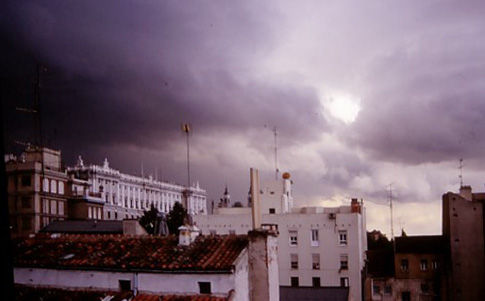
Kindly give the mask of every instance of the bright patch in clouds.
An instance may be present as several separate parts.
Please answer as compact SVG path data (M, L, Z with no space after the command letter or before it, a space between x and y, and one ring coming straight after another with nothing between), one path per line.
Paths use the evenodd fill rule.
M356 119L359 112L361 108L360 103L360 99L346 95L338 95L331 97L330 101L328 101L326 105L329 110L330 114L334 117L348 124L352 123Z

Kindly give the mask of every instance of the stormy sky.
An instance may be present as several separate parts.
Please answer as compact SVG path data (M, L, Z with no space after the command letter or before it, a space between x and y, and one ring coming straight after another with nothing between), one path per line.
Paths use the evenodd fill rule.
M143 163L145 173L180 183L186 182L185 139L179 127L182 122L191 123L191 161L192 179L208 190L209 199L219 200L226 183L233 199L246 202L250 167L259 168L265 180L274 178L274 140L272 128L278 128L278 158L280 170L291 172L297 205L339 205L354 197L363 198L368 212L368 228L389 232L388 186L391 182L395 204L394 223L397 234L403 226L408 234L441 234L441 194L459 189L459 158L464 158L463 179L477 191L484 191L485 107L485 4L479 1L105 1L5 1L0 9L2 84L6 147L9 152L19 152L22 147L13 141L33 141L34 135L32 116L15 110L19 106L31 106L36 65L41 63L41 103L43 139L48 146L61 149L67 165L73 164L80 154L86 163L101 163L106 156L112 166L124 172L138 174Z

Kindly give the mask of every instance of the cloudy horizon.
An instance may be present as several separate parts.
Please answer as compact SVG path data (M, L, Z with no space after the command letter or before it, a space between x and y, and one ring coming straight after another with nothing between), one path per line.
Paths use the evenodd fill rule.
M105 156L113 167L127 173L139 174L142 163L146 173L181 183L186 183L185 139L179 124L191 123L191 178L208 191L208 199L218 201L226 184L234 201L246 202L250 167L260 168L264 181L274 179L274 147L273 126L278 129L278 168L292 174L296 204L336 206L349 202L351 197L363 198L367 208L367 228L389 232L388 188L392 184L395 208L394 228L397 235L403 227L408 234L441 234L441 196L448 191L457 191L459 187L459 159L464 158L463 179L477 191L484 191L482 150L485 143L484 95L485 55L485 4L479 1L455 2L451 1L399 2L306 1L302 3L264 1L199 1L188 4L177 1L72 1L6 1L1 9L2 57L4 92L5 145L8 152L18 152L21 148L13 142L33 140L32 117L15 111L15 106L28 106L32 98L32 82L37 61L45 66L41 87L43 131L48 146L60 149L67 164L73 164L79 154L88 163L101 164Z

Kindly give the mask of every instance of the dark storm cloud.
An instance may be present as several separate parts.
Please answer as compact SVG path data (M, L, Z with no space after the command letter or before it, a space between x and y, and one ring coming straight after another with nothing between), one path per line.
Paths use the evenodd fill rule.
M36 58L50 68L43 75L43 92L46 133L55 131L61 146L71 149L88 144L90 148L111 145L134 145L144 148L163 148L171 138L176 137L181 122L189 120L200 134L209 135L219 131L233 131L242 132L268 124L277 125L296 141L313 136L325 127L324 121L315 114L320 105L313 89L295 84L283 85L269 78L254 78L254 66L274 47L271 35L274 28L256 14L252 5L222 2L200 2L187 5L176 2L153 2L140 4L136 2L74 2L54 1L45 3L31 2L13 3L8 7L9 19L3 22L10 39L33 52ZM265 14L272 12L263 5L257 5Z
M472 159L482 156L482 150L485 146L485 122L483 118L485 111L485 84L483 80L485 76L485 45L482 38L485 33L485 22L474 13L469 14L467 19L450 18L457 15L447 11L448 15L439 10L443 23L438 22L398 44L385 55L375 57L369 65L364 77L364 84L368 87L362 96L362 109L357 120L348 130L346 134L349 140L362 147L376 158L413 164L456 160L461 157Z

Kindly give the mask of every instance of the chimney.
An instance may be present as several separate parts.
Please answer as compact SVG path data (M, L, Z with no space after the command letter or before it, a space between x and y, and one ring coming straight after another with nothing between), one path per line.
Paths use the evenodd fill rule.
M248 246L248 261L249 269L248 273L249 283L249 296L252 301L266 300L271 301L279 301L279 290L278 253L277 231L273 229L256 229L248 232L249 245Z
M253 230L258 229L261 227L261 220L260 197L260 189L259 172L257 169L251 168L250 171L251 193L252 214Z
M193 242L194 242L197 237L200 233L200 229L195 226L185 225L183 225L178 228L179 232L179 245L182 246L188 246Z
M465 186L461 186L460 189L460 196L469 201L472 201L472 190L471 186L467 185Z
M361 213L361 205L358 200L357 198L352 198L351 201L351 213Z

